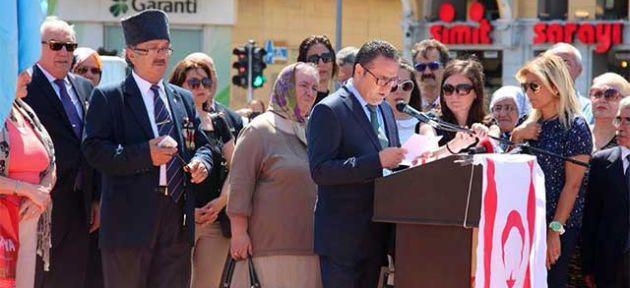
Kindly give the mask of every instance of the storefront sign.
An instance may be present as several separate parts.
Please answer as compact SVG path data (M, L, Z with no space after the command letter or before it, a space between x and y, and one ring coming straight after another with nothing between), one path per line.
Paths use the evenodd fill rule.
M199 25L233 25L236 20L236 0L92 0L88 1L84 0L65 0L57 2L57 10L55 14L64 20L73 22L77 21L94 22L108 22L119 23L120 19L148 9L158 9L163 11L168 14L170 24Z
M469 19L478 23L477 25L473 24L472 25L464 22L451 24L455 17L455 7L450 2L443 2L439 8L439 18L446 24L437 24L430 27L430 32L433 38L445 44L491 44L492 40L490 34L492 27L487 19L484 19L485 8L481 3L477 2L472 3L469 9Z
M588 45L595 45L595 52L600 53L604 53L608 51L612 45L621 44L622 40L622 36L623 22L591 22L585 23L567 22L557 23L538 23L533 26L534 33L533 44L554 43L562 42L569 43L573 43L576 37L582 43Z

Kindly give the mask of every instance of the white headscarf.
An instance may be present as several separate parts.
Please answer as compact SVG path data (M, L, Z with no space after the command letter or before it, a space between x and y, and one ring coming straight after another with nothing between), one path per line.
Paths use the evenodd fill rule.
M518 114L520 118L529 113L531 106L526 96L523 92L521 88L516 86L507 85L502 87L495 91L492 95L492 99L490 105L491 110L497 102L507 99L511 99L515 102L517 109Z

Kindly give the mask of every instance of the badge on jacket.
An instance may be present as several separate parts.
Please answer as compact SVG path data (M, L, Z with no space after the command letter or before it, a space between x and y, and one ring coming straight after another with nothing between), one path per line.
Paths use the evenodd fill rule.
M183 136L185 144L186 149L193 150L195 150L195 131L194 122L189 119L188 117L183 117L182 124L183 122Z

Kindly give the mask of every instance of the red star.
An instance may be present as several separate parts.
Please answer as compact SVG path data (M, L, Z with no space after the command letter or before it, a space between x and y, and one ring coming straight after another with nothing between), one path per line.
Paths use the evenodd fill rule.
M506 281L507 287L510 288L514 287L516 281L517 280L513 279L513 273L511 273L510 276L511 277L507 280Z

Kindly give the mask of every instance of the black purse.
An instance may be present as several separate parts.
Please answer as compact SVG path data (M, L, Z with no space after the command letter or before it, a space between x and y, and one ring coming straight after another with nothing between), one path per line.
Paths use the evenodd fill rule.
M235 260L228 254L225 264L223 272L221 277L220 288L230 288L231 286L234 269L237 261ZM259 280L255 270L253 262L251 256L247 258L248 265L250 288L260 288L262 287Z

